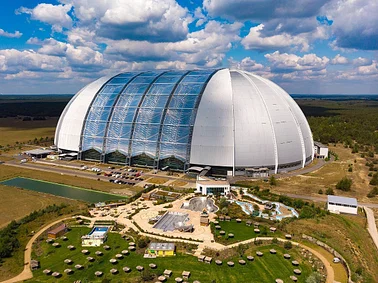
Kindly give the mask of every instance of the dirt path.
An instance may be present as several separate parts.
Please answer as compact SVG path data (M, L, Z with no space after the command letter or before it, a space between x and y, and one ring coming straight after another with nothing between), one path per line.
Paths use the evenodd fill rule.
M367 217L368 224L368 228L367 229L372 238L373 241L377 248L378 250L378 233L375 220L374 213L371 209L365 206L364 205L364 209L366 213Z
M68 217L65 217L48 224L47 224L41 228L43 229L40 230L30 239L25 248L24 259L24 270L18 275L14 277L7 280L0 282L3 283L13 283L26 280L32 278L33 276L32 272L30 268L31 254L32 250L32 246L35 240L44 232L52 226L61 222L64 220L72 218L70 217L72 216Z

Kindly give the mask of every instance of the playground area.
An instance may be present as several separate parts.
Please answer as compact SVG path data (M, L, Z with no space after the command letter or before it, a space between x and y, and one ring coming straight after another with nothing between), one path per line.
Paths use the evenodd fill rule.
M183 203L181 207L182 209L186 209L194 211L202 212L205 208L207 211L208 212L212 212L214 213L218 211L218 207L214 204L214 200L206 197L194 197L188 201Z

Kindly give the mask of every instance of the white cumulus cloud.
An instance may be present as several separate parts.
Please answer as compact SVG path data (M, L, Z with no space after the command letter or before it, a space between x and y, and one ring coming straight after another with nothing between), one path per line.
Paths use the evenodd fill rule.
M13 33L7 32L0 28L0 36L11 38L19 38L24 34L20 33L22 32L16 31Z

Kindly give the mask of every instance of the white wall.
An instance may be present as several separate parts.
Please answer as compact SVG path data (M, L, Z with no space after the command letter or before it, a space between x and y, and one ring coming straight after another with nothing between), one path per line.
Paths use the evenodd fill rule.
M332 212L340 213L357 214L357 207L347 207L339 205L337 205L329 204L328 202L327 207L328 205L328 210Z

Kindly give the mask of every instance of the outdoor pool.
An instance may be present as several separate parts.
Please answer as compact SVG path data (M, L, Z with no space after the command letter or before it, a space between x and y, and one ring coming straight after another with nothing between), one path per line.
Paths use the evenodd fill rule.
M49 182L43 181L20 177L15 178L0 182L0 184L40 192L68 198L78 200L89 202L91 203L104 201L113 200L125 199L127 197L106 193L100 192L92 190L75 187Z

